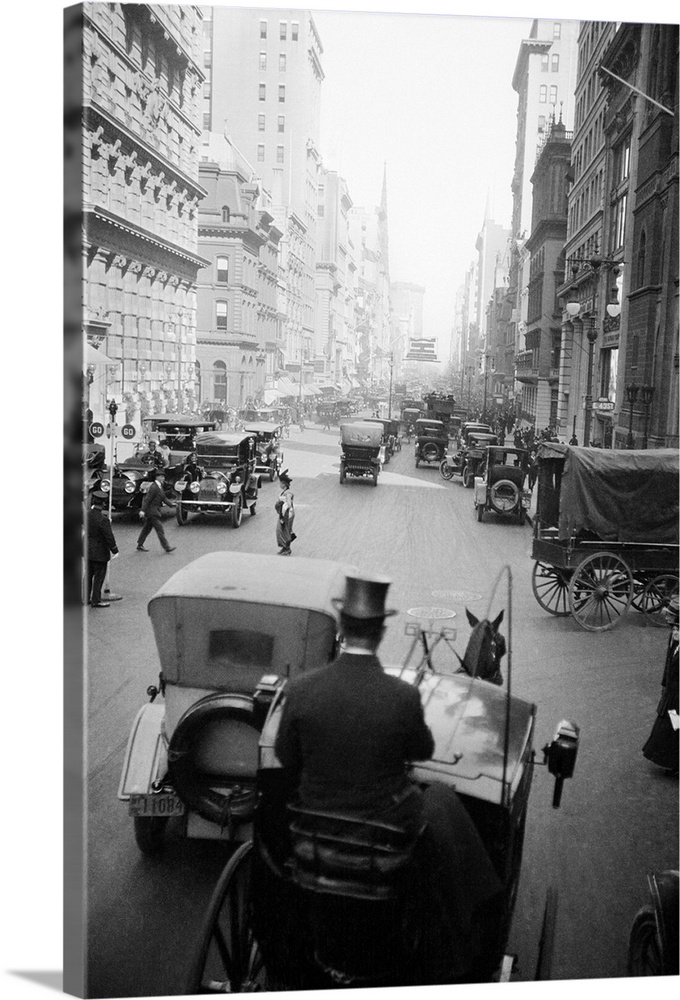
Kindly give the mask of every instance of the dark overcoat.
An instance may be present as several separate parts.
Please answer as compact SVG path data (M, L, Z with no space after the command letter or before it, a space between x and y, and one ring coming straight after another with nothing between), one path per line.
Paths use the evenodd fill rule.
M376 816L391 812L414 788L407 775L407 764L412 761L430 759L434 748L433 737L425 721L418 689L384 672L377 657L343 653L331 664L298 677L288 683L281 722L274 749L283 766L299 776L298 796L302 804L309 808Z
M91 507L87 513L87 541L88 561L93 562L108 562L112 553L117 553L118 551L114 535L108 517L98 507Z

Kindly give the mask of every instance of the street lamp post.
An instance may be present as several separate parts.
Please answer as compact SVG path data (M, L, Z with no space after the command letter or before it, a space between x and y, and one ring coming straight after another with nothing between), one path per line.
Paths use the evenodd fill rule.
M642 403L645 408L644 421L643 448L647 450L648 444L648 435L649 413L654 391L654 386L646 384L642 386Z
M627 449L634 449L634 440L632 431L633 415L633 407L639 392L640 387L634 382L633 382L626 386L626 396L629 403L629 429L627 437Z
M584 447L590 447L590 440L592 413L592 385L594 354L594 346L598 336L595 318L591 316L587 336L589 346L588 351L588 356L587 379L585 401L584 434Z

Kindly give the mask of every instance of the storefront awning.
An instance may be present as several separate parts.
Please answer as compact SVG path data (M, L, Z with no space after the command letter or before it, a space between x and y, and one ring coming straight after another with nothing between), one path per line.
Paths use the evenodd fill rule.
M83 362L84 369L91 365L119 365L121 362L110 358L101 351L94 348L86 342L84 345Z

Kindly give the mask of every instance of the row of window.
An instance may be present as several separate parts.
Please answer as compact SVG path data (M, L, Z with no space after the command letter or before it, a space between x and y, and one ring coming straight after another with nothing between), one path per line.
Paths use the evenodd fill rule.
M279 40L284 41L287 39L288 29L288 22L284 21L279 21ZM260 24L259 35L262 40L267 39L268 35L268 24L267 20L260 20ZM299 22L291 22L291 41L297 41L299 36Z
M592 126L583 140L579 136L579 144L574 150L572 154L572 158L574 166L574 176L576 181L579 178L601 147L603 139L604 108L594 121Z
M258 131L263 132L266 130L266 118L265 114L258 114ZM280 134L285 132L285 116L279 115L277 119L277 130Z
M601 207L603 188L604 172L601 168L591 179L589 183L584 188L578 198L574 200L570 208L569 232L576 232L587 220L591 215Z
M259 87L259 100L263 102L266 100L266 84L260 82ZM285 85L278 85L278 101L281 103L285 103Z
M541 85L539 91L539 103L548 103L548 85ZM558 87L555 85L551 85L549 89L550 93L549 102L552 105L556 105L557 101Z
M276 162L280 164L284 162L284 145L277 145L276 150ZM265 159L265 144L258 144L257 149L257 160L262 163Z
M541 71L546 72L550 71L555 72L559 72L559 54L555 53L551 54L545 52L541 57Z
M259 56L259 69L266 72L267 68L268 57L266 51L260 51ZM286 72L287 60L286 53L279 53L278 68L280 72Z

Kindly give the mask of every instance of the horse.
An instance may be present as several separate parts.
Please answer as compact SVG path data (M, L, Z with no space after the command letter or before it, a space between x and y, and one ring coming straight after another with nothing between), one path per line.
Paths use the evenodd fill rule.
M500 663L507 650L504 636L497 631L504 615L502 610L493 622L487 619L479 620L466 607L466 615L473 630L471 634L463 657L458 656L461 663L460 671L498 685L504 683L500 667Z

